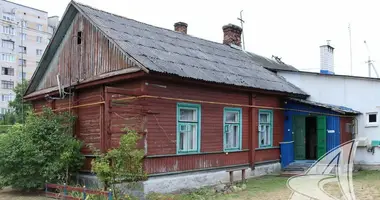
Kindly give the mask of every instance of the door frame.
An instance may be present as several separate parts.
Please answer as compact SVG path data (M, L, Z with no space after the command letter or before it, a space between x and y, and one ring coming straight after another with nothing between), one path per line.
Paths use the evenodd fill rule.
M294 151L294 158L295 160L299 160L296 156L297 151L296 150L296 139L295 141L296 136L295 135L299 132L295 130L295 118L303 118L303 124L305 137L306 135L306 117L316 117L317 123L316 131L317 133L317 160L326 153L327 145L327 117L324 115L293 115L292 118L292 138L294 142L294 147L293 145ZM322 153L318 151L320 142L318 142L319 134L321 133L324 132L324 148L325 150L323 154L321 156L320 154ZM318 119L320 119L323 118L325 121L324 128L323 130L325 131L318 131ZM306 155L306 144L304 141L304 145L305 155ZM303 160L306 160L306 156L305 157Z

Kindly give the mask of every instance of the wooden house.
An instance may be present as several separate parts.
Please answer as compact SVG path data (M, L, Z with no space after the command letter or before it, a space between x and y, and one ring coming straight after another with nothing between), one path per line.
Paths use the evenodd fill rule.
M175 24L175 31L157 27L103 11L71 1L54 36L45 52L26 92L25 98L33 103L34 111L39 112L45 106L57 111L65 110L72 112L78 117L75 127L75 137L104 151L117 146L121 135L126 133L121 130L126 127L137 131L144 137L138 145L145 150L144 169L150 178L143 184L145 192L169 192L180 189L210 185L229 180L227 169L247 168L247 176L256 176L280 170L280 142L284 141L285 120L284 103L289 97L305 99L308 95L273 72L277 69L296 69L283 63L244 51L240 47L241 28L230 24L223 27L224 36L222 44L187 35L187 24L182 22ZM83 168L83 172L90 172L92 153L86 146L82 151L86 158L86 164Z

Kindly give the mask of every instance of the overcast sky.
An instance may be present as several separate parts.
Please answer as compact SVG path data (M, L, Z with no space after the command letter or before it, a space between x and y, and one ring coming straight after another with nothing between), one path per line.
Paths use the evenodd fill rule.
M243 11L243 17L246 22L244 26L246 50L267 57L274 55L281 57L283 61L305 71L319 71L319 46L325 44L327 40L331 40L331 44L335 49L335 73L340 74L350 74L350 60L348 23L351 23L353 59L353 75L368 76L368 69L365 62L369 57L363 41L366 40L369 46L371 57L380 74L380 3L375 0L362 0L358 1L342 0L222 0L188 0L184 1L176 0L77 0L80 2L116 14L161 27L172 29L175 22L182 21L189 24L188 34L198 37L222 43L222 26L229 23L240 24L237 18L241 9ZM46 11L51 15L62 16L70 0L12 0L15 2Z

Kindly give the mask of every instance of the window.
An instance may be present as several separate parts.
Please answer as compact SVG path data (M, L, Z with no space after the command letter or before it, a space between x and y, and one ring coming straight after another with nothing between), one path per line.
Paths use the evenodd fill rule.
M27 47L23 46L19 46L19 52L23 54L26 54L27 52Z
M43 25L39 24L37 24L37 28L39 31L43 31Z
M199 152L200 148L199 149L200 143L200 119L201 121L200 105L192 104L178 103L177 106L177 153L194 153Z
M376 112L369 112L371 113L366 113L366 127L371 127L378 126L378 119L377 121L378 116L377 118L378 113Z
M20 73L22 72L18 73L18 76L19 80L26 79L26 72Z
M1 84L2 89L13 89L14 87L14 82L12 81L7 81L3 80L2 79Z
M26 60L24 59L19 59L19 66L27 67L26 66Z
M272 110L259 110L259 146L260 148L273 146L272 145L272 138L273 132L272 134L273 128L273 114Z
M81 44L82 38L82 31L79 31L77 34L77 44Z
M11 35L15 35L15 29L13 27L9 26L3 26L3 33L6 34Z
M20 40L24 40L22 41L26 40L27 35L24 33L20 33Z
M2 97L2 101L5 102L13 101L14 99L14 95L12 94L2 94L1 97Z
M53 34L54 32L54 28L50 26L48 26L48 33Z
M42 43L42 37L38 36L37 35L36 40L38 43Z
M21 24L23 28L26 28L27 26L27 21L21 21Z
M2 40L2 46L3 48L12 49L13 51L14 47L14 41L8 40Z
M11 54L6 53L2 53L1 56L1 60L3 61L10 62L14 62L15 60L15 56Z
M0 110L0 114L5 114L11 110L6 108L1 108Z
M3 13L3 20L10 21L15 21L15 15L8 13Z
M3 67L2 68L1 74L4 75L14 76L14 69L13 68Z
M225 151L234 150L239 150L241 149L241 145L242 125L242 113L241 108L224 108L224 149Z
M36 49L36 55L42 55L42 50L40 49Z

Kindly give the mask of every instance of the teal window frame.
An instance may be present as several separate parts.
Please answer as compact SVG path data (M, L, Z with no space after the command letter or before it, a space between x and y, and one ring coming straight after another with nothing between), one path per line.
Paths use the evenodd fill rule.
M200 141L201 133L201 108L200 104L182 103L177 103L177 120L176 118L177 130L176 135L177 145L176 143L177 154L184 154L199 153L200 151L200 145L201 139ZM196 149L192 150L180 150L180 128L184 126L191 125L193 125L196 124L197 129L196 127L197 134L196 132L197 137L196 142L197 140ZM180 110L182 109L191 109L196 110L196 118L197 118L196 122L188 121L181 121L180 118Z
M259 148L269 148L273 146L273 110L261 109L259 110L258 121L258 142ZM269 137L270 137L268 145L262 145L260 139L261 139L261 135L260 128L262 124L264 124L269 125L269 129L270 133ZM261 122L260 118L261 114L269 114L269 116L270 122L264 123Z
M224 108L223 117L223 144L224 150L225 152L238 151L242 149L242 109L240 108L226 107ZM231 148L227 148L227 127L229 127L229 125L233 125L238 126L238 146L236 147ZM237 112L238 114L238 122L227 122L226 119L226 113L229 112Z

